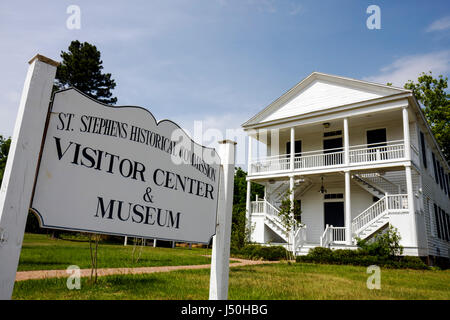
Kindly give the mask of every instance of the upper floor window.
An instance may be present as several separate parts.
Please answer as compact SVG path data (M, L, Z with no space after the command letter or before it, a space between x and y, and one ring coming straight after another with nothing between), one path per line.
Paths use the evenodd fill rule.
M434 152L432 154L432 158L434 174L436 182L436 183L440 183L439 182L437 167L436 158Z
M426 150L424 134L421 131L420 133L420 139L422 155L423 164L426 169L427 167L427 161Z

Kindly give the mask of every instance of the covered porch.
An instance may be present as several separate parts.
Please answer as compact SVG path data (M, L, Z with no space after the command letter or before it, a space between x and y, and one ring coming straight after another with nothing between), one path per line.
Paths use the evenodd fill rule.
M252 231L251 241L264 244L269 243L283 245L299 254L306 254L309 249L316 246L329 247L340 247L355 248L356 243L355 238L367 238L387 226L394 214L397 218L408 219L410 206L408 194L407 175L405 168L398 167L385 171L376 172L372 171L343 172L305 175L286 178L260 179L254 181L265 186L265 195L263 199L255 199L249 203L249 210L248 221ZM300 227L287 233L278 215L281 198L289 190L293 190L290 197L291 201L299 201L301 206Z

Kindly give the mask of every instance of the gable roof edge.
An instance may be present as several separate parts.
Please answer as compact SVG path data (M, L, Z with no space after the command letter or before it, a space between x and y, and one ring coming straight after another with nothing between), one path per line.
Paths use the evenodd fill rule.
M320 79L325 80L330 78L335 80L351 82L358 84L359 86L364 85L376 86L380 88L393 90L398 92L396 93L410 93L413 91L406 89L392 86L384 85L372 82L339 76L314 71L309 75L287 91L282 95L267 106L261 111L256 114L248 120L241 125L243 127L251 125L256 123L256 119L261 118L262 116L290 98L293 93L299 88L304 86L311 82L315 79Z

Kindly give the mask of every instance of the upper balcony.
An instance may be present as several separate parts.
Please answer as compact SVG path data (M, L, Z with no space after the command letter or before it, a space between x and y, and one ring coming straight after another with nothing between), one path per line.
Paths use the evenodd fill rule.
M405 153L405 145L403 140L397 140L388 142L381 144L377 143L373 144L357 145L349 147L349 157L348 165L356 165L354 164L366 165L386 163L396 161L406 160ZM334 149L319 150L297 153L294 156L293 167L296 172L335 167L340 168L345 164L345 152L343 148L332 148ZM280 155L252 159L250 168L251 174L274 173L281 173L291 171L291 154L284 154Z
M368 115L348 117L343 119L331 119L325 122L316 122L305 125L296 125L288 126L281 129L268 127L264 130L249 135L249 154L248 165L249 176L281 176L299 173L303 174L332 171L373 169L379 167L396 167L405 165L409 160L419 166L420 162L418 147L418 140L415 122L409 122L407 109L398 108L394 110L379 112ZM254 157L251 151L252 140L258 140L257 152L262 155ZM292 151L290 145L295 146Z

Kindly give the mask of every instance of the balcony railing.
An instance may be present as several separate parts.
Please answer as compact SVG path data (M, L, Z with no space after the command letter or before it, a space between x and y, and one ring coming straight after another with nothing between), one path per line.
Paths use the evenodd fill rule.
M399 141L393 141L381 144L380 143L376 144L355 146L350 147L349 153L350 163L364 163L402 159L405 155L404 144L401 140Z
M359 164L385 162L396 160L400 160L405 158L405 146L402 140L366 145L351 146L349 149L349 164ZM345 160L345 153L343 148L335 148L337 149L318 150L299 153L295 154L294 161L294 170L298 171L343 165ZM261 158L251 161L251 174L290 171L291 167L290 155L288 154L274 156Z

